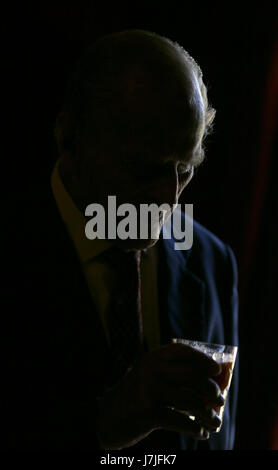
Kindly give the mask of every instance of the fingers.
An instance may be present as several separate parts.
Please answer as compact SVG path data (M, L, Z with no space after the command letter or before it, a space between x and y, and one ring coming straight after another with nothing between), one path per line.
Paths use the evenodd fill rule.
M157 418L158 428L180 433L192 438L200 440L207 440L210 436L209 432L202 425L195 421L193 421L188 417L176 411L171 409L165 408L166 409L161 409Z
M191 389L182 387L175 387L167 386L161 389L160 400L160 406L164 406L173 407L176 409L184 411L188 414L195 416L198 421L202 423L205 427L211 431L216 430L221 424L221 420L215 411L203 401L203 399Z
M175 364L167 361L157 366L156 373L158 379L162 384L165 383L169 385L182 386L186 386L196 391L199 395L204 396L213 406L222 406L224 403L224 399L221 393L221 390L217 383L212 379L204 375L198 370L192 370L190 365L182 363Z
M213 406L218 407L224 405L225 401L224 397L221 392L221 390L217 383L211 378L204 379L200 377L195 379L197 380L192 380L192 385L190 388L196 392L203 398Z
M160 358L165 361L172 362L182 362L186 364L190 363L195 368L205 373L209 376L218 376L221 372L221 364L219 364L210 357L203 353L189 346L179 343L164 346L156 351Z

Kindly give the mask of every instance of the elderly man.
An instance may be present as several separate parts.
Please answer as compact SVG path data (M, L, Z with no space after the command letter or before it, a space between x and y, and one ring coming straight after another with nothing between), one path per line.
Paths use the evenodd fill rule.
M26 229L23 235L28 254L22 263L24 278L20 296L25 312L21 341L16 340L15 369L22 385L20 397L14 391L7 434L9 446L15 448L79 450L136 448L185 449L232 449L234 442L237 390L237 366L235 370L220 432L215 432L222 422L215 410L225 402L216 380L222 367L205 355L182 344L171 344L174 337L228 344L237 344L237 314L236 263L231 249L199 224L194 221L193 244L189 250L174 250L174 238L164 238L165 218L155 220L157 236L123 238L105 231L105 237L90 239L85 234L86 210L93 202L103 207L105 220L109 221L108 196L116 195L117 205L129 203L139 210L142 204L168 204L168 223L181 194L193 176L194 170L204 159L203 141L213 122L214 110L209 106L200 68L185 50L168 39L147 31L133 30L108 35L96 41L81 58L70 74L62 111L57 118L55 131L60 155L51 176L51 185L38 187L30 206L29 221L34 230ZM43 217L34 224L33 214L40 209ZM194 421L187 415L195 415Z

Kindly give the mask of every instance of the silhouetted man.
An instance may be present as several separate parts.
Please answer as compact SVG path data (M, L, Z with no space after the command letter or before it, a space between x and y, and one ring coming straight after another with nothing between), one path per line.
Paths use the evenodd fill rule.
M214 379L222 368L203 354L180 344L170 344L173 337L229 344L237 344L237 313L236 266L232 250L195 221L191 250L175 251L173 238L162 238L165 228L177 206L180 195L192 178L195 169L204 159L203 141L212 124L215 112L209 105L200 67L178 44L152 33L135 30L109 35L96 41L81 58L71 73L62 110L57 119L55 131L60 154L49 182L37 188L30 206L30 220L34 229L33 213L40 208L43 212L43 221L37 221L35 234L26 228L24 239L28 248L22 266L24 282L15 288L25 312L21 333L16 338L10 362L22 387L19 394L13 389L13 406L8 403L11 418L7 433L10 447L61 449L119 449L132 446L143 448L228 449L233 448L237 392L237 367L234 374L220 433L214 433L221 422L213 408L223 404L223 398ZM102 207L107 221L109 195L116 195L118 205L129 203L139 210L142 204L169 204L166 218L160 217L154 222L158 236L145 239L120 238L88 239L85 233L87 207L94 202ZM13 313L13 298L9 307Z

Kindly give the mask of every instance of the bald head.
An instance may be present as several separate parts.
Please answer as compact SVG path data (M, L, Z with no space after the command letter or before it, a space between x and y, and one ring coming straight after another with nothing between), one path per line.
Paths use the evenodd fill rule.
M168 39L147 31L132 30L108 35L99 39L89 48L76 65L69 80L63 110L69 118L65 121L57 119L57 128L61 136L62 148L71 147L71 154L76 148L76 140L85 137L89 139L94 154L105 154L113 149L114 154L133 151L166 154L172 153L185 154L198 133L201 140L208 130L213 119L213 112L208 105L205 87L203 83L201 70L194 60L177 44Z

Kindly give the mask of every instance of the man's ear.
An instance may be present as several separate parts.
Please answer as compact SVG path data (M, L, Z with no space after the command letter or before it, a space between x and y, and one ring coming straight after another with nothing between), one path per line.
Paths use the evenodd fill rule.
M71 114L63 111L58 114L56 118L55 127L55 136L60 156L61 155L66 153L75 154L76 146L76 133L75 128Z

